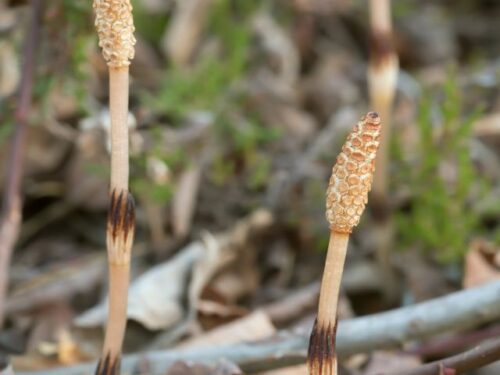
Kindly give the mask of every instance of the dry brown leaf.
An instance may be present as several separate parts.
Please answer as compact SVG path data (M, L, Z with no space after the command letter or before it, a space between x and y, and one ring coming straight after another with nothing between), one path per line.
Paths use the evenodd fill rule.
M214 301L202 299L197 303L197 307L198 313L206 315L213 315L217 316L221 318L230 318L241 317L247 314L248 310L242 307L235 305L229 305L222 303Z
M237 375L242 374L241 370L234 364L226 361L222 361L214 367L198 364L190 365L182 361L178 361L171 366L166 375Z
M59 334L57 346L57 357L60 363L64 365L70 365L80 363L90 359L87 353L83 352L80 347L76 340L72 336L68 329L62 329Z
M194 242L184 248L173 258L169 261L154 267L132 282L129 293L127 316L143 325L150 330L166 329L183 322L193 321L196 317L196 305L204 288L217 270L235 257L239 246L247 241L252 229L271 226L272 216L266 211L256 211L251 215L237 223L234 228L227 232L214 236L208 233L203 234L202 241ZM82 327L91 327L103 325L107 318L107 302L103 301L77 318L75 323ZM186 312L184 306L186 293L188 297L188 308Z
M307 366L305 365L299 365L297 366L293 366L271 371L261 372L257 375L303 375L308 373Z
M154 330L169 328L182 320L185 314L182 301L185 295L186 281L192 273L193 266L207 256L210 258L209 251L203 243L199 241L190 244L171 260L165 263L156 266L135 280L130 287L127 314L128 318L134 319L149 329ZM107 300L103 302L79 316L74 323L81 327L92 327L104 324L107 318Z
M245 317L214 329L202 335L195 337L184 342L179 346L183 348L204 347L212 345L224 345L247 341L254 341L266 338L276 333L276 330L268 316L263 311L257 311Z
M418 367L423 362L416 356L402 353L398 353L382 351L378 351L373 353L371 358L366 368L363 373L363 375L376 375L388 373L397 373L401 371L412 369Z
M465 258L463 285L465 289L477 286L500 279L500 266L498 263L497 259L500 253L500 249L496 247L492 244L482 240L476 240L471 243L470 248Z

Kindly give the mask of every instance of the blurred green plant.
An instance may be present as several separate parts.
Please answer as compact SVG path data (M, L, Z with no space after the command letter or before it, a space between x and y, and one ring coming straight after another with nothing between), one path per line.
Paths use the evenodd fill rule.
M236 174L241 172L241 166L245 171L246 184L251 189L259 189L266 184L271 165L269 158L258 150L262 145L279 137L279 131L265 126L252 114L245 113L245 94L241 92L239 85L247 73L252 38L250 20L259 2L236 2L228 0L217 0L212 8L206 33L213 41L209 50L200 52L197 61L188 67L171 66L165 73L161 88L155 96L147 95L143 98L147 104L157 112L168 117L174 125L179 124L190 114L201 111L213 113L215 129L214 135L219 144L210 173L211 181L219 185L224 184ZM241 117L234 113L243 114L242 123L237 124Z
M133 0L131 1L134 11L134 23L137 34L153 45L158 45L162 38L169 19L164 13L155 14L150 11L147 11L144 6L143 1L139 0Z
M472 203L478 198L478 192L488 190L488 183L477 171L471 159L469 143L473 124L481 112L477 111L467 116L463 116L463 102L456 74L451 74L437 96L430 92L424 94L419 107L417 123L418 130L417 159L411 162L402 160L400 179L399 183L408 186L411 191L412 200L409 212L398 212L397 217L398 231L405 247L416 245L432 253L438 260L445 263L458 260L467 250L469 240L480 231L481 216L473 209Z
M146 102L159 112L166 114L176 122L180 121L192 111L212 111L219 115L228 99L228 92L246 71L249 47L251 38L249 27L245 21L241 22L233 16L229 0L219 0L213 7L206 33L213 37L221 49L220 53L209 53L201 54L200 59L188 68L173 66L166 71L160 91L156 96L146 96Z
M131 159L132 170L130 182L132 189L140 198L156 204L167 204L171 199L174 192L174 182L167 176L165 176L157 182L153 176L148 175L148 159L153 158L162 163L168 168L167 175L174 174L176 171L184 168L188 162L188 158L184 150L180 149L166 149L163 143L163 139L160 126L153 126L152 131L154 136L152 138L155 142L152 147L148 149L146 153L136 156Z
M4 147L5 144L10 140L12 135L14 131L15 126L13 120L9 118L3 121L0 126L0 147Z

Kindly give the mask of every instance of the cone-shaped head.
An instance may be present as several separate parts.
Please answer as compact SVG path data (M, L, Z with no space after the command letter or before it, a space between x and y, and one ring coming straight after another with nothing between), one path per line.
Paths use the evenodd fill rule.
M354 127L343 146L333 170L327 191L326 210L326 217L332 230L342 233L351 233L354 226L358 224L368 199L368 193L371 188L375 163L376 153L379 147L381 126L379 114L369 111Z
M99 38L99 45L102 49L103 56L109 66L114 68L127 67L134 56L134 46L136 41L134 35L134 27L132 13L132 7L129 0L94 0L93 5L96 17L95 24Z

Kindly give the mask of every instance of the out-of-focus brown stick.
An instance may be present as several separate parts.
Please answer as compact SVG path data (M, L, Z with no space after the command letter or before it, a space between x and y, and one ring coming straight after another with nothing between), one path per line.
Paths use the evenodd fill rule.
M18 104L15 114L16 125L7 162L7 168L6 185L4 190L0 223L0 328L3 324L4 316L4 302L8 287L10 262L13 249L18 239L22 215L21 183L23 172L23 159L27 128L28 117L32 100L32 91L37 49L40 37L40 22L42 11L42 0L32 0L32 17L23 52L23 58L22 77L20 85Z
M500 337L494 340L485 342L467 351L438 361L432 362L408 371L398 371L398 373L393 375L450 375L467 374L469 371L477 369L500 360Z
M172 22L167 31L167 33L163 42L171 60L176 64L180 66L184 66L188 64L199 42L200 37L207 20L213 0L183 0L177 2L177 7Z
M385 276L384 285L385 295L388 301L394 300L397 293L395 286L394 277L390 261L390 250L392 246L394 227L392 220L389 196L389 172L390 158L389 153L391 139L392 109L395 93L399 64L393 41L393 34L391 16L391 0L370 0L370 22L371 26L370 49L370 59L368 73L369 94L372 108L379 113L384 120L384 125L381 138L380 149L377 154L377 168L374 173L374 178L370 201L373 215L375 219L375 246L378 262Z

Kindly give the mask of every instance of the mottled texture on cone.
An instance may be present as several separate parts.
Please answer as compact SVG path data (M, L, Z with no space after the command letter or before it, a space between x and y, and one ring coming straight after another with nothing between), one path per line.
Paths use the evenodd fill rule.
M376 154L380 141L380 118L376 112L370 112L360 120L349 135L346 142L343 146L341 152L337 158L337 162L333 168L332 173L327 191L326 216L332 230L342 233L351 233L354 226L358 224L366 204L373 179L374 165Z
M94 0L93 6L96 18L95 23L99 38L99 45L102 49L103 56L109 67L117 68L130 66L130 61L134 56L134 46L136 41L133 34L135 29L133 24L132 7L129 0Z

